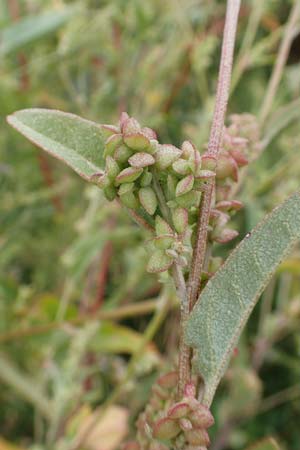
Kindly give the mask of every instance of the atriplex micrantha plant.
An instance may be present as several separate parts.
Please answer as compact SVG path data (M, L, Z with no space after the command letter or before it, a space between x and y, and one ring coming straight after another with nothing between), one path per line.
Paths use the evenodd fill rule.
M162 284L173 280L181 306L179 360L174 372L163 374L152 388L152 395L146 408L137 421L137 439L124 445L127 449L162 450L171 448L195 450L205 450L210 442L207 430L214 422L210 409L216 388L225 371L242 329L262 291L278 265L300 236L300 193L295 193L261 222L234 250L224 264L221 259L212 257L211 249L215 242L222 244L234 239L239 234L228 226L231 216L243 206L235 197L238 183L242 182L247 164L258 157L263 148L260 126L268 115L272 98L279 80L280 69L278 65L267 94L260 122L250 114L232 115L224 127L229 91L236 30L240 4L239 0L228 0L216 100L209 141L206 149L200 151L188 140L183 142L180 149L173 145L160 143L154 130L141 126L137 120L123 112L117 125L100 125L71 114L53 110L31 109L16 112L8 117L8 122L31 141L67 164L86 180L102 189L107 200L120 202L138 224L146 229L149 235L146 245L149 253L148 272L159 274Z

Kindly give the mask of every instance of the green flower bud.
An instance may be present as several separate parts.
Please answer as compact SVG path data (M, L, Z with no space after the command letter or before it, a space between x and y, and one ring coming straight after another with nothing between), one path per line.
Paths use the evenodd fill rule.
M163 145L159 145L158 149L155 154L156 165L159 170L164 170L171 165L178 159L180 158L182 151L174 146L169 144L165 144Z
M140 202L141 204L148 214L153 215L155 212L158 204L155 192L154 191L151 187L145 187L140 189L138 193Z
M144 170L144 171L140 179L140 184L142 187L146 187L150 185L153 177L151 172Z
M155 228L156 234L157 236L166 235L172 235L173 233L173 231L169 224L163 219L158 215L155 218Z
M182 151L182 155L184 159L188 160L191 156L192 158L195 150L195 149L194 145L189 141L188 142L187 140L183 142L181 147Z
M142 174L143 170L138 168L128 167L120 172L116 178L115 181L116 185L118 185L124 183L129 183L134 181Z
M188 213L187 209L180 207L175 209L172 212L172 218L174 225L176 231L180 234L184 233L187 227L188 223Z
M152 140L156 140L157 139L157 135L155 131L152 129L148 127L144 127L142 128L142 132L146 137L147 135L148 139Z
M150 145L150 141L143 133L139 132L139 133L124 135L124 141L127 146L132 149L136 151L142 151L147 149Z
M154 438L166 440L164 439L171 439L177 436L180 432L180 428L177 422L177 421L171 419L166 417L166 418L159 419L154 425L153 430L153 434Z
M147 271L150 273L158 273L163 272L169 269L173 263L173 259L167 255L165 253L163 250L156 250L151 256L147 266Z
M154 164L155 163L155 159L154 158L151 154L142 152L138 152L131 156L128 161L131 166L134 167L139 168L143 168Z
M104 155L104 157L108 156L113 154L117 147L121 145L123 140L122 135L123 134L114 134L108 138L105 144Z
M117 162L122 164L127 162L129 158L132 154L132 152L129 148L124 145L120 145L115 151L113 156L114 158Z
M159 148L160 146L160 145L156 138L154 139L150 139L150 145L148 149L147 150L148 153L155 154Z
M135 118L127 116L129 117L127 118L124 117L124 119L122 125L122 131L124 135L126 135L138 133L141 131L141 127L139 123Z
M194 177L193 175L189 175L179 181L176 187L176 197L182 196L192 190L194 183Z
M193 190L187 193L176 198L176 203L177 201L178 206L183 206L181 207L189 208L193 206L198 207L200 202L201 194L201 192Z
M139 203L132 191L127 192L127 193L120 195L120 201L127 207L131 209L136 209L139 207Z
M102 124L100 125L102 133L104 139L108 139L110 137L115 134L119 134L120 132L119 128L115 126L106 124Z
M103 189L104 194L107 200L111 201L115 199L117 193L115 187L113 186L108 186Z
M189 163L192 173L197 176L201 168L201 157L199 151L195 149L192 156L189 159Z
M119 195L123 195L129 192L132 192L134 188L134 183L132 182L130 183L125 183L121 184L120 189L119 187L118 193Z
M106 165L105 169L108 177L113 180L114 180L117 175L119 174L120 170L119 166L115 160L110 156L107 156L106 159Z
M191 172L191 170L190 163L184 159L180 158L172 164L172 167L175 172L181 175L186 175Z
M169 249L170 246L174 243L174 239L175 239L173 235L162 235L153 239L154 244L156 248L163 250ZM171 256L170 254L169 256Z

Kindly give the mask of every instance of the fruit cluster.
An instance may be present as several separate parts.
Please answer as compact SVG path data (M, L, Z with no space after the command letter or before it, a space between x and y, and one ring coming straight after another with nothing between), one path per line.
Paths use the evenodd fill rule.
M152 388L152 396L145 410L139 417L137 423L137 441L128 442L125 446L123 450L168 450L170 447L175 448L184 448L188 450L205 450L210 442L207 429L214 424L214 419L208 408L201 404L195 397L196 392L194 384L190 384L186 386L184 396L178 403L174 401L177 382L177 372L171 372L160 377Z
M147 127L142 127L136 119L129 117L127 113L122 113L118 126L101 125L103 133L106 139L104 152L105 164L104 172L93 177L93 181L102 188L107 199L111 201L118 198L121 203L143 218L155 232L150 247L151 254L147 270L154 273L165 272L176 262L183 267L188 265L192 252L192 245L195 232L202 192L205 184L211 179L215 179L215 188L214 206L211 212L209 228L209 240L221 243L225 243L238 236L236 231L226 227L231 215L243 206L241 202L231 199L232 184L238 181L239 169L248 163L253 143L258 141L258 129L254 118L247 114L240 116L232 115L230 126L224 130L223 145L217 161L207 153L201 154L190 141L184 141L180 149L170 144L159 144L155 131Z

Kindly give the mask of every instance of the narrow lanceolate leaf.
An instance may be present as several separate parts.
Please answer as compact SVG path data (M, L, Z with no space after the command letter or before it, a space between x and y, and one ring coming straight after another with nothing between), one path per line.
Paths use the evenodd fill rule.
M74 13L76 9L68 7L60 10L51 11L33 16L27 16L21 19L17 22L4 28L0 33L0 56L5 56L12 52L20 49L36 40L41 38L54 32L66 22Z
M186 344L198 349L197 369L204 378L205 384L204 404L209 406L212 400L219 381L225 372L233 350L236 345L241 332L257 300L279 264L300 237L300 192L294 194L263 220L241 243L232 253L226 262L208 283L202 292L189 318L185 332L185 340Z
M93 174L101 172L104 166L103 155L104 143L100 125L75 115L55 110L39 109L26 109L14 113L7 118L9 124L26 137L33 143L42 148L55 157L63 161L85 179L90 180Z

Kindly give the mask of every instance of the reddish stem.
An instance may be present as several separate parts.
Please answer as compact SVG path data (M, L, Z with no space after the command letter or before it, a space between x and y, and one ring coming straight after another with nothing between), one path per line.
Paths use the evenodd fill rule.
M215 106L211 130L208 147L208 153L214 158L216 167L218 155L223 133L224 123L230 89L230 84L235 40L239 10L240 6L240 0L228 0L226 14L221 57L219 72ZM183 315L183 327L197 299L200 289L201 275L205 258L208 228L212 199L214 188L214 180L207 182L204 188L200 205L198 218L196 242L193 252L192 262L187 287L187 294L188 306ZM183 341L183 336L181 336L179 364L179 396L183 396L183 387L189 382L191 377L190 356L190 350Z

